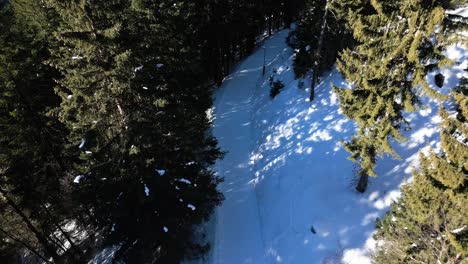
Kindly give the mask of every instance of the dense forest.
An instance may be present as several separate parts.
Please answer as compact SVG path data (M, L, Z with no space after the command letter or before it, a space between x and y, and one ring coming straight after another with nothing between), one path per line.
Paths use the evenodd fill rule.
M115 244L121 246L115 258L131 263L177 263L181 258L195 256L206 251L206 245L191 243L192 226L207 219L215 206L222 202L224 196L215 189L222 176L215 175L210 166L222 156L215 139L208 133L211 124L204 113L211 107L211 91L230 71L233 65L256 48L264 31L268 34L293 21L301 5L291 1L152 1L42 1L15 0L3 2L0 14L1 152L0 158L1 232L0 263L18 262L25 251L31 260L59 263L84 263L98 248Z
M467 18L449 14L445 11L462 5L464 1L320 0L273 0L251 1L191 0L187 1L115 0L98 1L84 0L7 0L0 3L0 263L87 263L103 248L116 245L115 263L179 263L184 259L198 258L210 250L210 244L197 242L193 231L195 226L207 221L224 198L216 186L224 179L212 167L228 150L218 148L217 140L210 132L213 123L206 113L212 106L212 94L238 63L262 45L264 40L280 29L293 27L287 42L295 50L294 72L297 79L311 78L310 101L315 99L314 89L324 74L335 66L353 88L334 87L343 115L357 123L357 134L342 144L358 167L356 186L358 192L365 192L379 158L385 155L400 157L389 143L404 140L401 131L412 127L403 114L422 108L421 96L429 96L442 100L452 100L456 106L456 116L440 107L442 152L432 151L429 157L421 156L422 167L414 173L414 184L403 187L403 197L382 220L377 221L377 237L387 242L374 255L375 263L462 263L468 256L468 229L452 232L466 223L468 208L467 86L465 80L448 95L430 89L426 75L452 63L442 52L453 43L468 44L466 35L458 33L468 29ZM404 247L416 237L444 237L435 244L421 243L416 247ZM393 226L393 216L405 221L406 229ZM444 76L438 74L436 82L443 82Z

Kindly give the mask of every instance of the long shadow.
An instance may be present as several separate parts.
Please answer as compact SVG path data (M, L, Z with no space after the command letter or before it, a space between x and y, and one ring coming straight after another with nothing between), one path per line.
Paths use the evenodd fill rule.
M408 141L400 144L392 141L392 145L403 160L395 160L387 156L380 158L376 170L379 176L371 181L367 192L361 195L354 191L353 183L355 171L354 164L347 159L348 155L340 145L340 141L348 139L355 131L356 125L341 114L336 95L332 92L331 85L346 86L346 83L336 71L332 71L317 89L316 98L311 104L307 99L309 90L299 90L290 71L279 72L277 78L288 84L283 91L274 99L269 98L268 84L264 83L256 96L256 111L252 118L255 141L250 157L255 177L250 183L256 186L266 245L267 263L319 263L330 261L353 263L369 263L369 251L373 249L374 243L372 238L375 220L383 216L390 206L400 196L400 186L406 183L412 172L418 165L418 154L420 150L426 153L430 146L437 149L439 140L439 127L440 119L437 115L439 102L424 97L425 108L405 116L411 120L412 130L402 132ZM436 88L431 78L435 73L428 76L431 86L445 94L458 83L467 61L453 68L443 70L447 78L443 89ZM273 66L277 69L291 68L290 60ZM306 79L305 88L310 84Z

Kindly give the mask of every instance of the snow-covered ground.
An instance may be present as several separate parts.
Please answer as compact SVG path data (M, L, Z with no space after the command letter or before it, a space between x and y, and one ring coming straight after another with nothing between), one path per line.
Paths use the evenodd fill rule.
M346 86L345 82L336 70L330 72L316 89L316 99L311 103L307 101L309 89L299 89L292 70L292 51L284 42L289 31L280 31L265 42L265 49L260 49L239 65L215 94L214 125L213 133L218 138L220 147L229 153L216 166L217 172L226 179L219 187L226 197L225 202L217 209L213 221L213 239L212 252L205 262L210 264L317 263L370 263L369 254L374 244L372 238L375 220L385 213L393 201L399 197L399 187L410 175L418 160L418 151L429 146L437 147L439 118L437 114L438 102L426 99L425 108L408 115L413 129L404 132L408 142L393 145L403 160L386 157L379 160L377 170L379 177L371 180L368 190L365 194L358 194L354 189L353 179L354 171L353 163L347 159L348 154L340 145L340 140L349 138L355 130L355 124L340 113L337 97L332 91L331 84ZM459 61L452 69L443 71L446 81L443 91L453 88L459 80L468 64L466 51L458 46L452 46L447 53ZM285 89L273 100L269 97L270 88L268 80L270 76L285 83ZM266 76L261 76L265 51L268 65ZM304 79L305 87L309 87L310 82ZM428 76L432 80L435 73Z
M213 133L218 138L221 149L228 152L223 160L217 163L216 167L219 174L225 178L225 182L220 187L226 199L216 213L216 226L213 259L214 263L254 263L259 264L264 263L264 250L267 245L263 232L261 211L259 201L259 194L256 188L252 183L253 177L253 167L251 163L251 152L255 143L253 139L254 133L253 116L257 93L264 60L266 54L266 61L272 63L277 62L283 52L288 52L287 48L283 43L288 32L284 31L275 35L272 39L266 42L264 48L248 58L240 65L234 73L227 77L222 87L215 96L215 122Z

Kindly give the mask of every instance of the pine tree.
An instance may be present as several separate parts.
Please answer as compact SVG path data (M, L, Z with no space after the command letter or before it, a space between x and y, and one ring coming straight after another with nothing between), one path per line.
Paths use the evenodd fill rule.
M391 210L377 225L378 231L375 238L382 240L382 244L378 249L374 259L375 263L464 263L468 255L468 228L467 224L468 214L468 176L468 130L466 124L468 116L468 90L466 83L459 91L452 94L459 107L458 115L454 118L447 110L441 109L440 114L443 121L441 125L441 143L442 153L436 153L433 149L428 156L420 155L421 168L414 173L414 180L411 184L404 186L402 196L398 202L393 205Z
M191 40L199 43L203 56L203 66L217 85L220 85L224 77L230 73L232 66L254 50L258 46L257 37L265 31L271 35L273 30L278 29L284 24L291 20L294 15L300 10L302 0L295 0L295 4L279 0L267 0L254 2L243 0L230 1L214 0L204 0L202 1L193 1L194 7L193 12L196 14L191 21L187 21L188 24L194 25L194 29L199 31L199 35ZM286 7L288 12L284 11Z
M347 17L348 23L358 44L353 50L348 49L343 52L338 62L338 68L351 85L351 89L334 87L340 101L340 106L346 116L356 121L359 127L357 134L352 140L344 144L346 150L350 152L352 160L358 162L360 169L359 173L360 177L357 188L358 192L363 192L367 189L368 176L376 176L375 169L377 157L387 153L398 159L398 155L389 144L392 139L400 142L405 140L401 133L401 129L409 129L409 123L403 118L403 112L415 111L420 104L419 96L423 93L437 98L444 98L430 88L425 77L427 72L435 69L440 65L445 65L449 63L442 53L443 48L447 41L445 11L446 1L388 1L372 0L369 7L365 5L350 8Z
M297 50L294 60L294 69L296 78L302 77L310 70L312 70L312 76L310 100L312 101L315 96L315 85L318 84L319 77L333 66L336 61L339 52L352 44L350 32L345 26L345 16L339 12L345 8L340 7L336 1L310 0L306 2L306 11L299 22L297 28L293 31L289 37L292 40L290 44L293 48Z
M222 155L209 131L211 126L206 114L212 103L212 77L218 84L230 71L233 64L243 58L257 46L257 37L266 29L271 33L295 16L295 6L282 0L255 2L243 0L227 1L180 1L120 0L102 1L76 0L64 1L48 0L44 1L13 0L0 2L0 146L0 239L9 241L0 247L0 258L10 258L14 251L26 251L45 261L51 257L57 262L85 263L78 252L96 246L90 237L76 246L73 238L63 230L64 224L73 222L90 234L97 232L103 235L103 245L118 244L120 249L116 257L130 263L174 263L186 256L193 256L207 251L207 246L192 243L192 227L209 217L214 207L221 202L222 196L215 188L221 179L209 168Z
M72 210L66 210L66 200L67 186L64 182L65 170L65 159L62 154L63 143L61 139L66 132L55 117L47 115L47 112L58 104L58 99L53 90L53 78L57 72L43 63L48 56L49 38L54 22L52 14L39 3L22 0L12 0L0 12L0 108L0 203L5 209L1 211L3 235L8 235L9 239L16 238L15 246L28 249L38 255L43 254L53 257L58 262L57 251L63 248L64 240L58 239L52 234L57 230L68 239L69 236L60 227L65 219L74 214Z
M205 112L211 105L210 90L206 84L206 75L200 69L200 49L189 39L199 30L187 21L192 20L194 3L165 1L159 3L144 0L130 1L119 0L96 2L78 0L65 2L59 1L48 1L61 16L61 24L55 35L60 44L54 51L55 56L50 62L65 76L59 80L58 94L63 98L58 115L71 131L68 139L70 152L80 152L80 160L74 164L76 180L76 196L82 203L83 209L95 217L98 227L104 230L106 242L122 245L116 257L130 263L174 263L190 253L192 248L195 254L206 248L191 243L192 226L207 219L213 209L223 198L215 188L219 180L209 168L221 155L217 148L215 139L207 134L209 124Z

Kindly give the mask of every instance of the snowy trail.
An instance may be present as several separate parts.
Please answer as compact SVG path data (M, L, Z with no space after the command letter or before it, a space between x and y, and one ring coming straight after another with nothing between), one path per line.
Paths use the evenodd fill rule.
M282 31L271 37L265 44L268 67L264 78L262 72L264 51L260 49L240 64L215 93L214 126L213 131L222 150L228 152L224 159L217 163L215 169L226 180L219 187L226 199L217 210L207 233L213 249L207 259L201 260L203 264L314 264L332 263L371 264L370 256L375 245L372 235L375 230L375 219L381 218L400 194L400 186L409 179L414 168L418 166L419 150L427 153L428 147L438 148L440 119L437 114L440 102L423 96L424 107L415 112L404 115L410 121L412 129L402 133L409 141L401 143L391 142L403 160L395 160L387 156L380 158L376 170L380 177L372 179L366 194L358 194L353 187L353 163L347 159L349 155L341 146L341 140L348 140L355 131L355 124L341 113L336 95L332 89L333 85L343 87L349 86L335 68L324 76L322 83L316 87L316 100L309 102L310 77L295 80L293 69L294 52L285 42L288 31ZM427 75L431 87L445 93L456 86L462 76L468 77L466 73L468 51L460 45L448 47L447 54L457 62L452 67L440 70L447 77L442 89L437 88L433 81L436 71ZM285 86L281 93L273 99L269 96L269 80L270 75L276 81L281 81Z
M225 194L225 202L217 209L216 216L215 241L212 258L213 264L245 264L249 263L258 264L264 263L265 251L261 225L261 220L255 187L251 182L254 180L252 165L250 161L250 155L253 146L252 119L253 104L258 81L262 79L262 70L264 59L264 49L259 49L242 63L237 68L225 81L215 95L215 117L213 134L217 137L221 149L228 152L223 160L219 161L216 166L218 172L225 180L218 188ZM266 51L266 59L267 63L274 61L283 51L285 47L284 42L288 32L284 31L276 34L264 44Z

